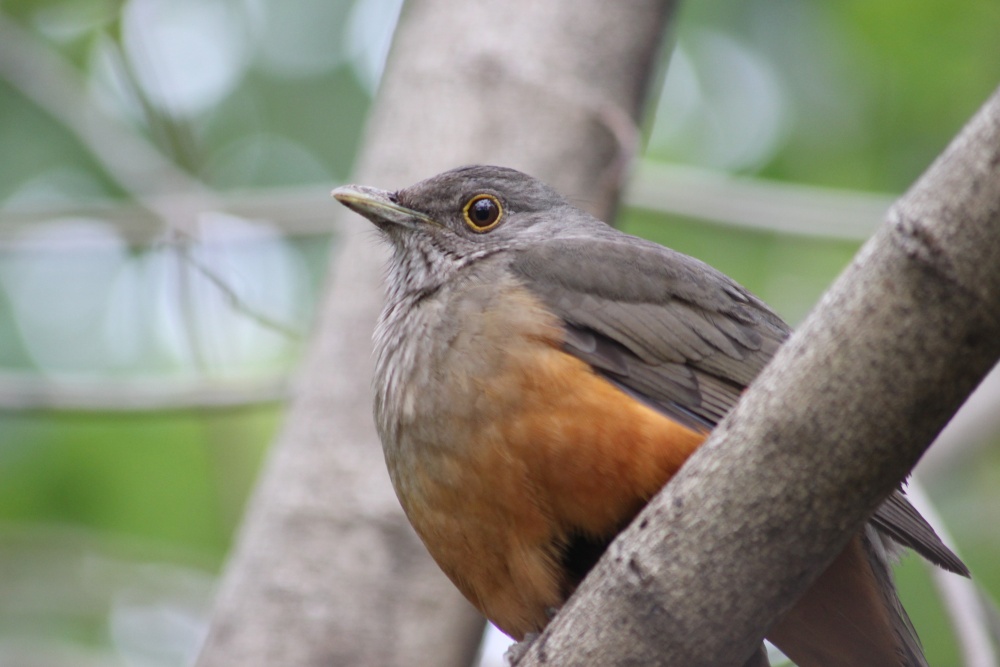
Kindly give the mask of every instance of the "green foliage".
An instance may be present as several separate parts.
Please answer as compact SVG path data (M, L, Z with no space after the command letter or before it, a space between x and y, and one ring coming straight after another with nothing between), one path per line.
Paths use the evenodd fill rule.
M690 50L708 34L721 34L742 48L740 63L753 58L776 83L777 106L786 122L772 148L750 164L737 165L740 169L779 179L866 190L901 192L920 174L997 85L1000 75L1000 42L995 38L1000 24L1000 6L992 0L965 0L950 4L892 2L791 2L787 0L757 0L741 3L715 1L684 4L678 45ZM718 77L719 63L703 57L699 70L705 82ZM715 99L741 103L747 100L715 94ZM720 63L733 69L734 60ZM751 93L762 94L761 88L750 88ZM743 103L734 112L744 113Z

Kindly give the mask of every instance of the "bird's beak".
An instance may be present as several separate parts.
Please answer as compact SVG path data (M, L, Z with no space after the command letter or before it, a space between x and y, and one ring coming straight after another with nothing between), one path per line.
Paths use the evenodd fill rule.
M408 228L414 228L423 223L436 224L434 220L425 214L420 212L400 205L395 202L393 193L371 187L358 185L345 185L332 190L332 196L345 206L365 217L379 227L383 229L391 225L396 225Z

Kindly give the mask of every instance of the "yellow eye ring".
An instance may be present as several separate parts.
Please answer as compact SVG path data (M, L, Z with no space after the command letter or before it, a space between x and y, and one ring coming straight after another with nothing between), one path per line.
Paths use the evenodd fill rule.
M473 231L479 233L488 232L498 225L503 215L503 207L495 196L487 194L478 194L469 199L463 208L463 216L468 227Z

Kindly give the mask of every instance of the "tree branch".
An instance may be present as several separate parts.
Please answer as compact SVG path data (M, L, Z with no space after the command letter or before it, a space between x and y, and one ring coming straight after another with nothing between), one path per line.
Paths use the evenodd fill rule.
M975 460L976 455L989 445L1000 430L1000 366L995 366L938 437L934 445L921 460L915 473L931 485L941 476L964 463Z
M646 161L640 165L625 192L625 201L629 206L666 215L679 215L720 224L765 232L863 242L873 233L892 203L892 198L888 195L798 184L734 175L711 170Z
M775 619L793 603L914 465L920 455L1000 356L1000 95L998 91L913 188L891 210L886 221L708 441L621 536L531 650L523 664L582 665L684 665L688 667L742 665Z
M265 470L222 583L210 634L198 664L204 667L219 665L468 665L479 639L482 621L433 564L405 520L391 490L372 423L368 383L371 376L370 339L380 302L383 252L363 221L344 213L342 240L296 400ZM621 118L637 118L671 3L666 0L608 3L601 0L513 1L502 3L456 3L449 0L415 0L405 6L355 178L384 187L399 187L465 162L503 163L537 174L567 192L585 196L591 210L607 215L616 200L620 175L605 168L623 153Z

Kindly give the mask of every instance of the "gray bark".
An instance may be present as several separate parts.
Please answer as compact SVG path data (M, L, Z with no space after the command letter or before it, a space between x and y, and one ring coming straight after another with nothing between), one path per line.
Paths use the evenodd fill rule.
M714 667L742 665L776 617L785 611L912 468L928 445L1000 356L1000 95L998 91L913 188L890 211L887 220L713 435L610 549L602 561L531 650L521 665L676 665Z
M198 662L200 666L307 665L468 665L483 622L433 564L404 519L390 487L371 419L369 380L371 376L370 338L382 298L380 283L384 252L364 222L330 203L342 232L318 326L288 418L268 461L222 582L209 636ZM672 2L663 0L610 3L600 0L473 2L413 0L404 9L355 180L386 188L396 188L465 162L499 163L542 177L597 214L610 214L635 137L635 126Z

